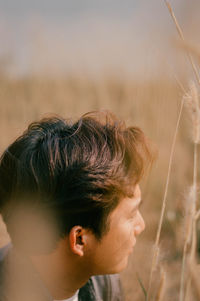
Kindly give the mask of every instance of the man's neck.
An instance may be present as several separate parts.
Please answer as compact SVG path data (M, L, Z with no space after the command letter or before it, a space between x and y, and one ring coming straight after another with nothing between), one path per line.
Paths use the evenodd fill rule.
M82 266L82 262L79 261L81 260L64 247L62 241L53 253L45 255L31 256L31 260L35 268L39 274L46 287L54 299L59 300L66 299L72 297L76 292L80 288L87 282L90 276L86 269Z

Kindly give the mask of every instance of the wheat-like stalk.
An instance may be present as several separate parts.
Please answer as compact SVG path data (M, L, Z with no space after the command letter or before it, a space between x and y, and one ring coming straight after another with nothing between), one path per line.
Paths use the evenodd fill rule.
M180 287L179 300L182 301L184 300L185 277L185 276L187 268L186 264L187 262L187 257L189 249L190 244L192 239L193 227L193 221L195 214L195 191L193 186L192 186L186 199L187 203L186 210L186 217L187 221L186 222L185 237L185 241L183 250L183 254L181 272L181 280Z
M176 140L177 135L181 117L182 113L183 106L184 102L184 98L182 98L182 99L179 111L178 117L172 143L170 154L168 169L166 182L163 200L162 205L161 213L158 227L154 249L152 263L150 274L148 289L147 294L147 301L148 299L150 294L152 281L153 271L154 271L156 266L158 253L157 251L159 248L159 243L161 230L167 201L167 196L169 183L172 165L172 161L174 153Z
M198 163L197 150L197 146L199 142L200 144L200 111L199 100L198 91L196 85L193 83L191 83L190 88L190 94L187 96L185 104L186 103L190 113L192 121L193 136L194 152L193 173L193 191L194 189L193 196L193 201L194 205L193 212L193 236L192 243L191 256L193 259L195 255L196 245L196 219L195 217L197 213L197 167Z
M197 243L196 232L196 225L198 213L197 210L197 159L198 161L197 152L197 146L199 142L200 144L200 110L198 92L196 85L192 82L190 86L190 91L186 98L186 103L189 110L190 115L191 115L193 134L194 153L193 174L193 200L191 205L192 207L192 242L188 263L189 265L197 263L196 262L196 247ZM192 278L190 277L187 282L186 291L186 297L189 298L189 294L191 283ZM183 300L183 292L180 296L182 297L181 301ZM183 291L182 285L183 287L183 282L181 286L181 287Z
M179 45L178 43L178 46L184 49L189 53L191 53L193 57L194 57L198 64L200 63L200 49L196 46L192 44L187 41L184 42L183 40Z
M196 86L193 82L191 82L190 87L190 92L186 94L185 99L185 103L187 107L191 117L192 122L193 138L193 143L196 144L200 143L200 114L199 99L198 90ZM195 183L196 181L196 179L194 178ZM195 173L196 175L196 170ZM193 176L196 177L195 175Z
M191 264L188 268L191 278L194 290L196 295L198 299L199 301L200 299L200 294L199 279L199 271L197 270L197 266L193 264Z
M155 299L155 301L161 301L163 297L165 288L166 278L166 274L163 268L161 266L161 273L160 282L157 292Z
M166 182L164 195L159 223L156 237L155 246L150 274L148 289L147 296L147 301L148 299L150 294L153 272L155 267L156 259L156 251L158 247L160 238L161 229L163 221L166 204L169 181L171 172L172 162L175 146L176 139L178 130L184 102L184 97L183 97L176 126L171 149L169 162L168 169L167 178ZM182 30L168 1L164 0L168 8L174 22L179 35L181 39L185 42L184 36ZM195 77L199 85L200 85L200 77L198 73L196 65L195 65L191 55L187 50L187 55L190 62L195 75ZM195 191L196 191L196 182L195 178L197 165L197 145L195 142L194 155L194 176L193 183ZM193 236L192 249L193 251L195 247L194 228L195 218L193 218L192 222L193 226ZM182 277L182 284L184 281L184 272L183 272ZM186 255L185 254L184 256L183 262L185 266L185 260ZM195 136L199 135L197 130ZM185 267L183 267L183 271L184 271L185 271ZM195 216L196 212L195 208L195 213L193 217ZM186 249L184 252L186 253ZM192 251L191 254L193 254ZM182 287L181 290L182 292Z
M183 32L177 20L173 10L171 6L168 1L164 0L166 4L171 15L174 22L179 35L182 41L185 43L185 39L183 33ZM195 77L199 85L200 85L200 78L197 68L189 51L186 48L186 53L190 62L195 75Z

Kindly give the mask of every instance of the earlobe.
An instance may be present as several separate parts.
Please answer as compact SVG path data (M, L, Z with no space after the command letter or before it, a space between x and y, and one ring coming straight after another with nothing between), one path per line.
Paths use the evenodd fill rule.
M84 254L84 248L85 244L84 237L84 229L80 226L74 226L71 230L69 234L69 240L71 251L75 254L82 257Z

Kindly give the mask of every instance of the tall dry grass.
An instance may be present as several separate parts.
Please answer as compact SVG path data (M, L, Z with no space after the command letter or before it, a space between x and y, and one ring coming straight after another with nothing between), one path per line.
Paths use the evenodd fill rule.
M150 300L152 294L151 290L152 286L153 273L157 263L159 243L161 231L166 205L169 182L171 172L172 162L175 146L176 138L182 112L183 105L185 99L190 112L192 122L194 151L193 152L194 156L193 165L193 183L190 191L189 204L187 212L187 220L188 224L183 251L182 265L180 279L180 291L179 300L181 301L193 299L194 295L193 293L191 280L193 280L194 287L197 288L195 279L198 274L192 271L197 268L197 227L196 223L199 216L199 209L197 213L199 205L197 201L197 169L198 157L197 153L198 145L200 142L200 108L198 87L193 83L190 88L190 92L184 97L182 101L172 144L169 161L169 164L161 211L154 248L150 272L148 288L145 298L146 301ZM181 40L185 43L184 35L171 6L168 1L165 1L171 16L173 20ZM200 76L196 65L193 60L193 58L187 48L184 48L194 73L194 76L199 87L200 84ZM199 293L198 288L195 292ZM152 300L156 300L155 296ZM185 279L187 275L187 282Z
M159 151L159 156L150 175L142 184L143 197L145 201L142 211L146 224L146 230L140 239L130 259L128 269L121 274L127 300L144 300L144 295L138 281L138 275L147 290L148 285L153 244L161 208L161 204L168 167L168 160L172 141L181 103L182 91L177 83L165 78L149 82L138 82L130 78L122 79L112 76L105 76L96 80L77 76L53 79L34 77L15 79L10 79L3 75L0 79L0 132L1 142L0 147L1 151L21 133L30 122L48 114L58 114L68 117L77 117L90 110L103 109L109 109L128 123L139 125L156 145ZM169 185L168 200L161 233L160 254L158 260L158 265L154 273L161 276L153 281L153 288L157 297L163 295L163 300L177 300L179 292L182 254L184 239L184 234L182 229L184 204L182 200L184 191L190 184L193 174L191 167L193 163L191 155L192 144L190 142L187 117L180 120L180 129L177 135L177 140ZM2 225L1 228L0 244L2 245L9 239ZM184 107L183 115L186 115ZM162 270L159 269L162 264Z

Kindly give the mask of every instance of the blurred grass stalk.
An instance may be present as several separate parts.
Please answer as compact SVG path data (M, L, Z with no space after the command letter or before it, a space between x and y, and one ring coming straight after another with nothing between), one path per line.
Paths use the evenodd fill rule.
M174 134L170 155L166 182L161 212L159 223L157 231L155 244L153 254L152 264L150 274L146 300L148 301L150 296L151 290L152 281L153 273L156 267L157 259L157 250L159 247L160 235L163 222L167 199L168 188L172 165L172 161L174 153L176 139L179 126L184 102L184 96L181 103L181 104L177 122ZM194 261L196 252L196 219L195 217L197 213L196 211L197 189L197 145L200 139L199 128L200 118L198 114L193 112L193 125L195 133L194 134L194 159L193 182L193 194L194 196L192 214L192 229L191 233L192 237L192 243L190 255L190 261ZM189 236L185 242L183 256L181 277L180 294L180 301L184 301L184 280L185 270L186 254ZM194 107L199 113L198 97L198 93L194 83L191 88L190 107L193 111ZM181 40L185 43L184 35L180 26L176 18L172 8L168 1L164 0L175 24L177 30ZM187 55L192 67L196 79L198 84L200 85L200 77L196 66L190 53L185 47ZM190 284L190 280L187 284L186 295L189 290Z
M170 177L172 165L172 163L175 147L176 140L179 126L183 108L184 100L183 98L180 107L178 118L176 125L175 131L174 133L173 140L170 153L169 163L168 168L167 177L164 194L162 205L161 213L159 223L157 232L156 237L156 241L154 247L152 263L150 274L149 283L147 292L147 296L146 300L148 301L148 300L150 296L153 273L156 268L157 263L158 259L158 254L160 237L162 225L164 217L165 210L167 201L167 195L169 184Z
M171 6L168 1L164 0L170 13L175 24L177 30L180 37L183 42L184 43L185 43L185 39L183 33L183 32L178 22ZM190 52L189 52L187 48L185 48L187 56L190 62L195 75L195 77L199 85L200 85L200 77L196 66L194 62Z
M165 288L166 278L166 274L163 268L161 266L161 273L160 282L156 295L157 296L153 299L156 301L161 301L163 297Z
M195 266L197 263L196 257L197 243L197 236L196 232L197 226L197 220L198 216L197 211L197 166L198 162L197 149L198 145L200 142L200 108L199 103L198 90L195 84L191 83L190 87L190 91L188 95L186 95L186 104L188 108L191 118L192 122L193 138L194 151L193 170L193 184L191 190L191 197L189 198L190 204L190 213L191 217L190 222L190 226L189 224L190 229L186 238L184 246L184 251L183 256L181 277L180 294L180 301L184 301L184 282L186 270L186 262L190 266ZM186 300L190 297L191 278L191 272L190 272L187 279L188 279L186 286ZM187 258L187 253L188 245L191 240L191 247L190 252L188 255L188 261Z

